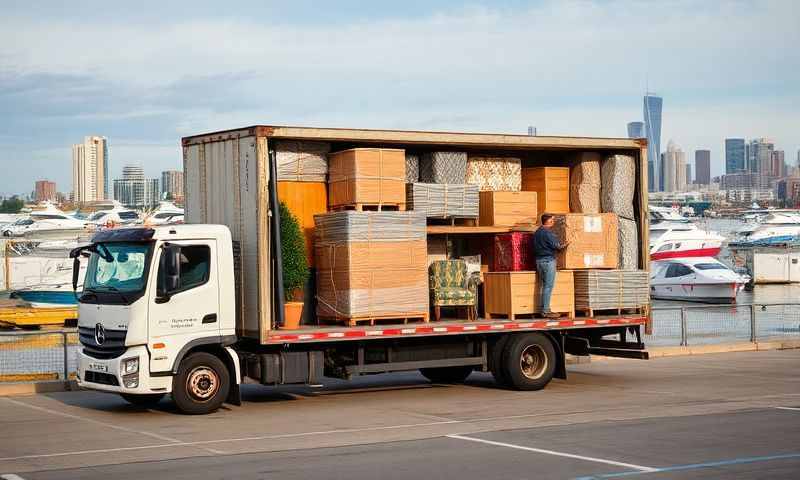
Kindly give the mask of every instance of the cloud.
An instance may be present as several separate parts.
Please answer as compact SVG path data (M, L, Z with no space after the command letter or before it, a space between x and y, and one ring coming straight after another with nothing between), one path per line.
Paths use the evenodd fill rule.
M0 20L0 108L7 109L4 125L12 138L19 134L32 151L62 146L65 153L52 162L69 162L69 145L94 132L110 137L112 148L117 138L130 138L143 143L176 144L182 135L258 123L524 132L529 123L550 134L623 136L626 121L641 119L641 95L647 85L665 97L663 142L672 137L687 150L711 145L714 163L722 162L715 149L726 135L774 136L779 146L793 152L799 146L796 85L800 84L800 62L795 46L800 40L796 22L800 12L797 2L645 2L600 0L583 2L553 1L462 6L447 2L411 4L406 12L373 7L366 13L347 1L329 18L313 6L258 5L221 16L202 2L191 16L170 5L157 19L108 4L98 18L18 10ZM120 163L146 156L156 174L161 156L165 165L173 161L166 151L119 151ZM0 191L15 191L17 182L31 183L37 172L24 171L0 182ZM7 143L0 133L0 149Z

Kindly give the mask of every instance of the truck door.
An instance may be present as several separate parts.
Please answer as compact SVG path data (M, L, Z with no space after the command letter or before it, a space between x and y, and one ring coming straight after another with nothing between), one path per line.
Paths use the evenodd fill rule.
M151 355L150 372L163 372L171 369L178 354L184 346L219 336L219 292L216 242L211 240L169 242L171 246L179 246L179 280L177 288L163 296L163 287L165 263L160 260L164 253L164 247L158 250L157 266L159 271L156 277L157 288L150 289L149 308L149 339L148 346Z

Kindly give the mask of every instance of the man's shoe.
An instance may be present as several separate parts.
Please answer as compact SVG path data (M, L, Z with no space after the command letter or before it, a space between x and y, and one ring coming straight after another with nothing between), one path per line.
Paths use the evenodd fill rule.
M558 318L560 318L561 314L553 312L546 312L541 315L545 318L553 319Z

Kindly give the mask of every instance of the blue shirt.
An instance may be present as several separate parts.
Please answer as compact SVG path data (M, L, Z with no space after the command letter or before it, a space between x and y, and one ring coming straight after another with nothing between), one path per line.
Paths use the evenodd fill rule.
M550 229L543 227L539 227L534 234L532 240L533 253L537 259L551 258L555 258L556 253L561 245L557 237Z

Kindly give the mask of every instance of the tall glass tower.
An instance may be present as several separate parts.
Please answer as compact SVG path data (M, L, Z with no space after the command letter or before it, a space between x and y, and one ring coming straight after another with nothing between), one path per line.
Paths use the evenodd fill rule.
M651 170L648 174L653 179L652 190L657 191L664 191L664 185L660 173L660 147L662 115L662 108L663 102L662 98L650 93L646 93L644 97L643 108L645 129L645 133L648 143L648 165Z
M629 122L627 125L627 130L628 138L632 138L634 139L641 138L645 138L644 129L644 123L639 121Z

